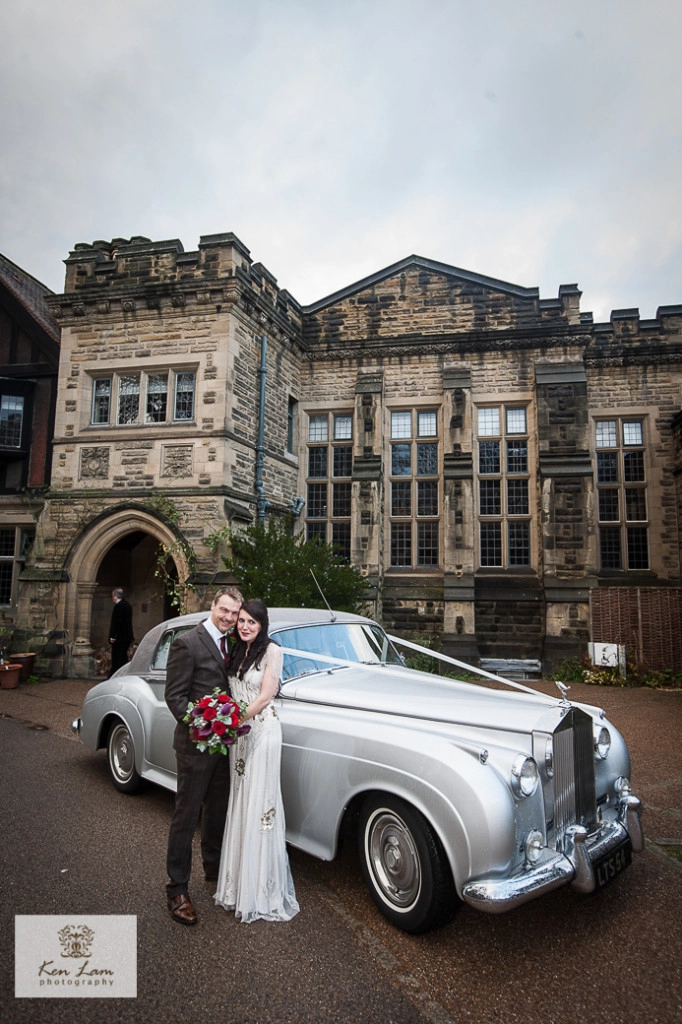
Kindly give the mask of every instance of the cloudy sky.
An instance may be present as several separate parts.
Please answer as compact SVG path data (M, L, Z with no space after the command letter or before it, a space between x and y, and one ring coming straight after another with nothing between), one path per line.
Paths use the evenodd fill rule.
M555 297L561 284L577 283L583 291L582 309L606 321L612 308L639 307L642 317L654 317L658 306L682 302L682 62L679 58L682 10L676 0L293 0L5 0L0 13L0 251L57 292L64 286L63 260L76 243L142 234L155 240L180 238L186 250L196 249L201 235L231 230L302 304L310 303L412 253L528 287L537 286L543 299Z

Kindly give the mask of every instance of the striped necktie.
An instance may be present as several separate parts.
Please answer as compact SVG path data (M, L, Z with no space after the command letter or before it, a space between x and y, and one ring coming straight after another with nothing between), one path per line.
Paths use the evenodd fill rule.
M226 667L228 667L230 663L230 653L227 647L226 639L226 635L222 635L220 639L220 650Z

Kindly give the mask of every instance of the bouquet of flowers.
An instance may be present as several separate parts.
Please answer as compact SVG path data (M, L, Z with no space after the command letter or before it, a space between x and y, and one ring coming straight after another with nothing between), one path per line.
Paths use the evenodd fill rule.
M229 746L233 744L238 736L249 733L251 725L239 723L246 708L246 703L236 701L229 695L216 688L211 695L207 695L197 702L189 704L183 721L189 724L190 738L202 752L227 754Z

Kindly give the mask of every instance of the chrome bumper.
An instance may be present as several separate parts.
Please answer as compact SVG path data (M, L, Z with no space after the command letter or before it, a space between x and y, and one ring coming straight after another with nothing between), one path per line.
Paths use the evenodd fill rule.
M74 719L71 725L71 730L77 735L79 735L83 724L82 720L79 716L78 718Z
M618 805L616 820L603 823L592 835L582 826L571 826L564 839L564 853L546 850L540 862L511 877L473 880L464 886L461 897L465 902L479 910L494 914L504 912L567 884L584 893L592 892L597 886L595 864L629 838L634 852L641 852L644 844L640 818L641 804L635 796L627 795Z

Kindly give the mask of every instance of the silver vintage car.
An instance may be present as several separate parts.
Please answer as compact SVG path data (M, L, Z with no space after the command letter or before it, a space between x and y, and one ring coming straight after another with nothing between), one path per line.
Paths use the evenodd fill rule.
M416 646L387 635L378 624L362 616L311 609L270 609L270 634L284 649L283 681L276 701L283 728L282 783L289 844L326 861L335 857L343 828L355 828L363 874L376 905L391 922L410 933L424 932L449 921L461 900L483 911L498 914L568 883L585 894L602 887L631 862L632 851L643 849L639 801L629 790L630 762L626 744L599 708L569 702L565 692L554 698L506 680L511 691L407 669L397 648ZM90 690L73 728L90 749L106 748L113 785L132 793L145 778L173 790L176 783L172 735L175 723L164 701L165 668L171 641L207 616L201 613L170 619L149 631L129 664Z

